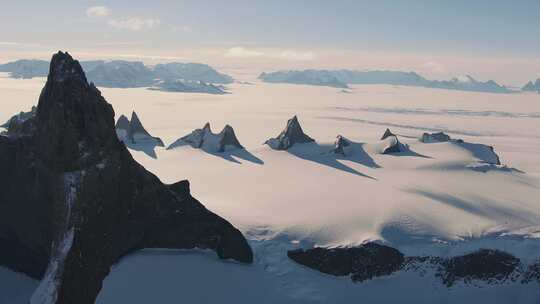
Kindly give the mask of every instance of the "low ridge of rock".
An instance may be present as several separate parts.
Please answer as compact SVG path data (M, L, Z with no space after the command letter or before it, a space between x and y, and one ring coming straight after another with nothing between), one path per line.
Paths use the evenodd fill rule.
M421 140L424 143L430 143L443 142L447 142L451 140L450 136L446 134L443 132L437 132L435 133L423 133Z

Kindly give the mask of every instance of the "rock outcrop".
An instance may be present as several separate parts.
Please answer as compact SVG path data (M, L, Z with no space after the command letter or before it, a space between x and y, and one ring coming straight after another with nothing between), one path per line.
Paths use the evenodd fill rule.
M351 142L347 139L344 137L340 135L339 134L336 138L332 152L336 154L341 154L339 155L345 156L349 154L348 148L351 147Z
M31 110L27 112L21 111L20 113L13 116L6 122L2 125L0 125L1 128L9 129L14 130L18 128L27 120L35 116L37 108L34 106L32 106Z
M89 304L94 302L112 265L125 255L143 248L206 248L214 250L221 259L232 259L246 263L252 263L253 254L242 233L224 219L208 210L190 194L188 181L165 185L155 176L135 161L125 146L117 137L114 126L114 112L96 87L88 83L80 64L67 53L59 52L53 56L47 81L41 93L35 116L24 121L20 128L10 129L0 137L0 185L11 185L0 192L0 265L23 272L32 277L42 279L30 303L68 303Z
M343 276L350 275L352 280L359 282L382 276L389 275L401 269L404 259L404 255L396 249L375 243L367 243L358 247L342 248L321 248L319 247L305 250L301 249L288 251L287 256L298 263L325 273L338 276Z
M406 151L406 147L399 141L398 137L387 128L385 132L381 138L381 140L383 144L381 151L382 154L390 154L394 153L405 152Z
M275 138L271 138L264 143L268 145L273 149L278 150L286 150L291 147L295 144L299 143L303 143L314 142L314 139L305 134L302 129L298 120L296 114L294 117L288 120L285 129Z
M423 133L423 134L420 140L424 143L430 143L443 142L447 142L451 140L450 136L446 134L443 132L438 132L434 133Z
M167 149L171 149L186 145L192 146L193 148L202 149L208 152L225 152L226 150L237 149L245 149L238 140L233 129L230 125L226 125L221 132L216 134L211 131L210 124L206 123L202 129L196 129L189 134L180 138L167 147Z
M163 141L159 137L155 137L149 134L149 132L143 127L142 123L135 112L133 110L130 121L126 116L122 115L119 117L115 126L116 131L118 138L122 141L127 144L134 144L148 142L152 142L159 146L164 146Z
M413 256L405 257L398 249L371 242L356 247L338 248L324 248L318 247L310 249L299 249L288 251L287 256L297 263L324 273L337 276L350 276L353 282L360 282L383 276L387 276L399 272L417 272L424 276L428 269L434 271L434 276L440 280L441 284L450 287L460 282L466 284L475 284L479 282L487 284L502 284L506 282L520 282L524 284L535 282L540 282L540 263L533 263L527 266L516 257L503 251L490 249L480 249L463 255L451 257L425 256Z

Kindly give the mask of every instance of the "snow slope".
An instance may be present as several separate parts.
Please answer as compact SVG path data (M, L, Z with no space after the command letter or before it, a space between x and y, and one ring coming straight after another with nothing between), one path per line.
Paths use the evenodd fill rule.
M434 280L429 271L423 277L416 273L406 272L360 284L322 274L294 263L287 258L286 251L298 247L352 245L368 240L382 240L408 254L433 254L448 256L465 253L478 248L499 248L531 262L540 257L540 163L537 158L540 147L540 98L533 94L491 94L379 85L352 86L350 94L340 94L336 88L258 83L250 86L233 84L229 95L178 94L140 89L102 89L103 94L119 114L134 110L143 115L146 129L168 143L200 126L201 121L212 121L216 129L230 123L248 153L238 155L212 154L185 146L171 150L155 147L155 159L140 151L131 150L136 159L166 183L189 178L193 194L211 210L225 217L246 234L255 250L256 262L250 266L220 262L210 253L167 251L145 251L122 260L105 281L98 303L175 303L182 299L189 303L350 303L352 299L383 303L442 303L469 302L472 297L491 303L536 303L540 298L540 289L537 283L526 285L512 283L482 288L458 285L449 289ZM43 83L41 79L23 80L0 78L1 122L34 104ZM298 114L303 130L317 141L296 146L286 151L276 151L261 144L268 138L277 134L294 114ZM467 142L493 146L505 167L491 166L475 167L486 158L474 145L457 145L451 142L423 143L418 140L424 132L442 131ZM395 155L383 155L376 152L380 137L388 126L411 151ZM342 156L329 153L338 133L356 143L353 156Z

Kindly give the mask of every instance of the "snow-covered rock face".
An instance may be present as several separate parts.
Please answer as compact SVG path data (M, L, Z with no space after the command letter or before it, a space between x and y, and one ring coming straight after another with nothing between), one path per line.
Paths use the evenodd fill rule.
M347 139L344 137L340 135L338 135L334 144L334 148L332 151L333 153L338 154L345 156L350 154L350 152L351 142Z
M383 154L387 154L398 153L407 151L407 147L399 141L398 137L387 128L385 132L381 138L381 143L378 144L378 147L379 153Z
M159 137L155 137L149 134L143 126L140 120L135 112L132 112L131 121L126 116L122 115L119 117L115 126L117 137L122 141L127 144L152 143L158 146L164 146L163 141Z
M37 109L35 106L32 106L31 110L27 112L19 112L21 113L15 115L2 125L0 125L0 128L4 128L10 130L11 134L16 133L20 130L24 123L26 121L31 118L35 116Z
M314 139L305 134L302 129L298 120L297 116L295 116L288 120L286 127L276 138L272 138L267 140L265 144L269 145L272 149L279 150L286 150L295 144L299 143L303 143L314 142Z
M221 132L216 134L211 131L210 123L206 123L202 129L196 129L189 134L180 138L171 144L167 149L173 149L181 146L188 145L192 146L193 148L202 149L208 152L218 153L236 149L244 149L236 137L234 130L230 125L226 125Z
M450 141L450 136L446 134L443 132L438 132L436 133L423 133L423 134L420 140L424 143L428 143L445 142Z

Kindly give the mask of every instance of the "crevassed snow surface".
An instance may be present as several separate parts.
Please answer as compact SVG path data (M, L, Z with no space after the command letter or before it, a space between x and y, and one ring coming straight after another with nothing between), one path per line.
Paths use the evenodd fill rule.
M146 251L124 258L105 281L98 303L216 303L349 303L362 300L368 303L448 303L476 301L494 303L537 303L540 298L540 285L511 283L480 288L460 285L447 289L428 272L423 276L409 271L355 285L347 278L338 278L322 274L294 263L286 257L286 251L296 247L352 245L368 240L381 240L409 255L416 254L458 255L480 248L498 248L514 254L528 262L540 258L540 171L539 152L540 96L533 94L491 94L379 85L352 86L350 94L340 94L336 88L257 83L251 86L232 84L230 95L181 94L135 89L102 89L103 95L115 108L116 113L144 112L146 130L163 139L166 145L209 120L216 129L230 123L248 153L220 155L186 147L170 150L155 148L155 159L140 151L131 150L135 158L164 181L171 183L186 178L190 180L193 194L208 208L229 220L246 234L255 251L255 263L249 266L220 261L211 253L175 251ZM0 113L0 121L6 120L13 114L29 108L36 102L43 80L0 79L0 97L5 100ZM288 118L298 114L303 130L318 142L299 145L287 151L275 151L261 143L279 133ZM493 146L506 167L486 164L485 154L474 145L458 145L452 142L420 143L421 133L442 131L468 142ZM378 154L379 140L388 126L411 151L396 155ZM328 154L338 133L358 144L353 155L345 157Z

